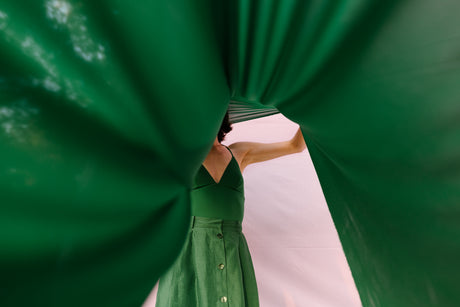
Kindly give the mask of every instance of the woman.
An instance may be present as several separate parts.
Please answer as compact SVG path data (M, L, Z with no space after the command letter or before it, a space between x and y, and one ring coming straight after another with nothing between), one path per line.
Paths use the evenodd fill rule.
M221 306L244 307L259 307L256 281L251 259L245 238L241 231L244 208L244 190L242 173L247 165L303 151L306 146L300 128L290 141L267 144L248 142L238 142L227 147L221 144L226 134L232 130L227 113L211 149L196 176L194 186L191 194L192 214L190 231L180 255L168 272L160 279L156 307L210 307Z

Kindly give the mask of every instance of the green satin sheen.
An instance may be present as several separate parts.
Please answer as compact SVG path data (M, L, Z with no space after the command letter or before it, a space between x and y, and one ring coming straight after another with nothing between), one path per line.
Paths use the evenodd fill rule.
M243 220L244 210L244 182L237 161L233 156L219 182L217 184L202 164L196 176L194 185L191 194L191 214L195 216L241 221Z
M239 120L262 116L277 110L300 125L364 307L457 306L460 299L460 137L460 25L458 0L316 1L112 0L1 0L0 9L0 306L140 306L160 275L170 266L183 245L190 215L190 192L195 174L210 149L230 100ZM242 115L238 109L242 103L263 110Z

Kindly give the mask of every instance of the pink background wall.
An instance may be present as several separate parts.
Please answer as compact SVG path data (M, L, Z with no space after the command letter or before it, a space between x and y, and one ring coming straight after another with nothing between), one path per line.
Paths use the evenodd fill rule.
M252 255L258 283L261 307L357 307L361 305L355 286L311 160L307 150L304 152L248 166L244 172L246 201L243 227ZM270 142L285 141L294 135L298 126L281 115L277 115L233 125L233 131L227 136L225 144L241 141ZM155 302L156 289L155 288L143 306L153 307Z

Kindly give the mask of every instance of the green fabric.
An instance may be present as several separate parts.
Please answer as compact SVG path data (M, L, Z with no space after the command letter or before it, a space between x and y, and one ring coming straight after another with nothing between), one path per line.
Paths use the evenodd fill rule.
M202 164L195 178L194 184L191 193L191 214L195 216L241 221L243 220L244 210L244 184L242 175L238 164L232 153L232 158L218 183L211 176Z
M417 306L457 306L460 299L458 288L460 281L460 156L460 97L459 18L460 2L452 0L442 2L424 1L248 1L231 1L231 17L228 28L229 40L226 50L234 50L228 64L231 96L242 96L275 107L287 117L300 124L357 287L364 306L400 307Z
M459 18L460 2L453 0L442 1L280 1L144 0L135 2L114 0L2 0L0 6L0 306L139 306L163 271L172 263L186 236L192 180L212 142L230 100L272 107L300 124L364 306L456 306L460 300L458 289L460 282L460 119Z
M240 98L240 101L234 100L230 100L228 106L229 118L232 123L237 123L257 118L273 115L279 113L277 109L273 107L266 106L257 102L252 101L248 100L244 100Z
M173 262L185 238L190 211L189 192L193 176L208 150L223 116L228 98L228 88L214 30L214 7L211 2L193 4L188 1L144 1L136 3L125 1L15 1L0 1L0 196L0 306L140 306L150 292L160 275ZM205 111L197 107L201 101L208 105Z
M156 307L174 307L178 306L197 307L232 306L243 307L259 307L257 284L251 258L245 237L241 231L241 222L201 217L192 218L191 228L189 232L182 251L172 267L160 279L157 296Z

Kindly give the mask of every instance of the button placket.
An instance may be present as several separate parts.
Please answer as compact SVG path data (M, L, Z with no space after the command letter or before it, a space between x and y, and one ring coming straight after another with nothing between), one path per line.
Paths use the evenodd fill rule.
M217 235L218 240L219 238L221 249L222 249L220 255L223 256L220 260L220 264L218 261L217 267L218 271L222 272L219 274L221 278L222 289L223 291L220 298L220 302L226 305L227 305L228 299L227 295L228 295L227 273L225 269L224 271L226 261L227 259L225 243L223 232L223 226L221 223L220 227L220 231Z

